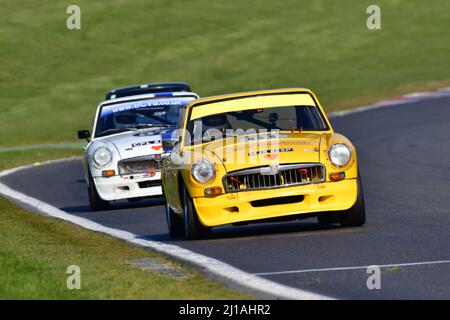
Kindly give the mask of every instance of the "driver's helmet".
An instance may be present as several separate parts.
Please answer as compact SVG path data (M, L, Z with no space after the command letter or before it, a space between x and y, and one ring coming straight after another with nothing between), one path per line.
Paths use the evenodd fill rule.
M226 130L232 128L230 124L227 119L226 114L216 114L208 116L202 118L202 129L203 139L208 139L213 137L222 136L226 134Z
M226 114L215 114L213 115L207 116L202 118L203 131L207 131L209 129L213 128L218 129L222 131L225 129L227 129L231 128L231 126L227 119Z
M135 113L127 112L123 112L115 115L113 119L115 128L126 128L132 126L136 124L137 116Z

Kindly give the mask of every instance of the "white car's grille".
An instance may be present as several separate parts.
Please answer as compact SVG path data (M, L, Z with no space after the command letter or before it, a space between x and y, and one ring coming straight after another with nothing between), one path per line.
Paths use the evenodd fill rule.
M145 159L139 158L141 159L131 159L123 160L119 161L118 166L120 175L143 174L148 173L146 174L154 175L156 171L160 171L160 161L156 161L155 159Z

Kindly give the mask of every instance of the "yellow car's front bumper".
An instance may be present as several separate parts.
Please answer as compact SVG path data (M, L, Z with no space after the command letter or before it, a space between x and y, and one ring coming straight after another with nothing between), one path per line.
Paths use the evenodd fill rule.
M198 197L193 199L198 216L202 224L210 227L233 223L264 219L280 217L291 215L313 213L327 211L340 211L349 209L355 204L358 192L356 179L350 179L337 182L328 182L290 187L285 187L276 189L252 191L245 191L234 193L228 193L213 197ZM304 196L297 202L285 204L263 204L257 202L260 200L287 197L292 196Z

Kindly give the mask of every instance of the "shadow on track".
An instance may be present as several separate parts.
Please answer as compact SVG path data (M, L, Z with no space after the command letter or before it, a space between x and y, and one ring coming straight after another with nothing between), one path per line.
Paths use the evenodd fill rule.
M93 211L89 205L73 206L64 207L58 208L68 213L85 213L89 212L106 213L112 211L128 209L132 209L149 207L160 206L164 204L164 199L159 197L144 199L140 200L128 201L123 201L111 202L109 210L97 211Z
M302 222L295 221L291 222L267 223L251 224L244 226L234 226L228 225L215 228L206 238L193 241L209 241L230 239L237 238L248 238L262 236L280 235L305 233L305 235L311 235L311 232L321 235L326 232L339 230L340 233L345 229L337 226L321 226L320 224L313 222ZM135 238L147 240L170 242L180 242L189 241L182 237L172 237L167 234L169 233L161 233L157 234L151 234L137 237ZM345 228L346 231L352 230L361 232L365 228Z

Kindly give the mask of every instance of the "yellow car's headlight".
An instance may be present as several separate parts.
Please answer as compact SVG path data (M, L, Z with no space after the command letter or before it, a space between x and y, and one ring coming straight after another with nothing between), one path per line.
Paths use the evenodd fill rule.
M199 182L204 184L209 182L213 180L216 176L216 171L213 163L209 160L205 158L196 161L192 164L191 169L191 174L194 179Z
M345 144L341 143L337 143L337 144L332 145L329 150L329 158L332 164L338 167L342 167L346 165L350 162L352 154L352 153L349 147Z

